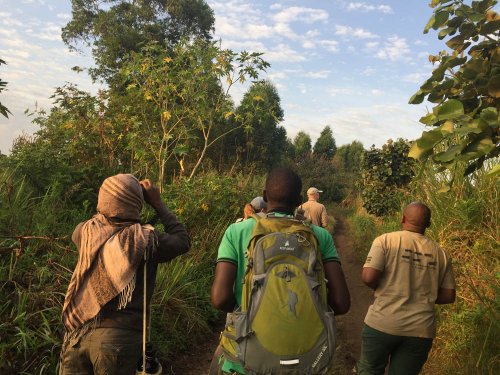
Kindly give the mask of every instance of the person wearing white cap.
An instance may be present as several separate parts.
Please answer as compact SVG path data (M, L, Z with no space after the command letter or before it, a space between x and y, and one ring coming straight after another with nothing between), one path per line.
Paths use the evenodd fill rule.
M314 224L321 227L327 227L328 223L328 218L325 206L318 202L320 194L323 192L315 187L310 187L307 191L308 201L304 203L300 206L304 211L304 216L308 219Z

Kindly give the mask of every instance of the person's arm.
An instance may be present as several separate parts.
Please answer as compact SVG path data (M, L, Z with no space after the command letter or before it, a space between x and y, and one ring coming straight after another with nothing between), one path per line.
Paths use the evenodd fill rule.
M446 263L445 272L443 278L441 282L438 290L438 294L435 303L438 304L449 304L454 302L456 298L456 285L453 268L452 262L450 258L443 252L443 254L446 260L445 265Z
M328 217L327 212L325 207L324 206L321 215L321 225L324 229L325 228L328 226Z
M347 313L350 308L350 295L345 278L342 268L339 262L335 261L330 261L323 264L326 280L327 278L327 282L328 296L327 294L328 303L332 308L337 316Z
M437 298L435 302L437 304L449 304L454 302L456 297L456 289L439 288Z
M211 301L214 308L227 312L233 312L236 302L233 290L237 272L237 267L234 263L222 261L219 261L216 266L214 279L211 290Z
M374 268L368 267L364 267L362 271L361 280L362 278L363 283L367 285L369 287L374 290L376 289L379 283L382 276L382 271L379 270Z
M151 205L158 215L160 220L164 227L164 232L158 232L158 246L154 254L157 256L158 262L165 262L187 252L190 247L190 239L185 227L179 222L174 214L169 211L161 199L161 198L158 188L152 184L150 180L144 180L140 182L143 188L144 200Z

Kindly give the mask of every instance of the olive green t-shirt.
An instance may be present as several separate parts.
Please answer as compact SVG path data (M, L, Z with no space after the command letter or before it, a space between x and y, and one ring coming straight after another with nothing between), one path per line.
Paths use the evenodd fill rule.
M381 235L374 240L364 266L382 271L382 277L376 290L374 302L369 308L364 322L369 326L380 331L393 335L431 338L435 337L436 330L434 305L437 298L439 288L455 289L455 283L451 259L447 255L436 243L424 235L408 231L398 231Z

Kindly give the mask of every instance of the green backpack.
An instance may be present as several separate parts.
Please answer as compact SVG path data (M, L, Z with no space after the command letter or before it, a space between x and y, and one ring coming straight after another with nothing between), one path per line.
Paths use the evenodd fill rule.
M269 216L265 218L252 216L257 222L253 230L246 255L247 265L244 276L241 307L233 313L228 314L225 331L221 334L221 345L226 358L243 366L247 374L325 374L332 360L335 349L335 322L334 313L327 303L326 282L317 240L310 226L301 221L288 218Z

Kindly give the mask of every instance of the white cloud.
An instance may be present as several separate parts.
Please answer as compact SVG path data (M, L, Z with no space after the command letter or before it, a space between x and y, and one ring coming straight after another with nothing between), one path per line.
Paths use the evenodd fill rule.
M353 94L353 90L349 88L329 88L327 91L329 95L333 96L342 95L349 95Z
M296 21L300 21L308 23L312 23L320 21L326 21L328 18L328 14L325 10L301 7L288 7L290 8L285 8L272 17L276 22L289 23Z
M322 70L320 71L312 72L308 72L304 74L305 77L313 79L323 79L328 78L331 72L332 71L326 70Z
M372 95L375 96L379 96L383 94L383 92L381 90L377 89L372 89L371 92Z
M408 60L410 52L410 48L409 48L405 38L401 38L397 36L392 37L388 38L383 47L377 52L376 57L380 59L387 60L395 61L400 60Z
M278 45L269 50L265 51L264 59L268 60L271 62L276 62L280 61L285 62L300 62L306 60L305 56L302 55L285 44L278 44Z
M428 78L429 78L429 73L412 73L407 75L402 78L403 81L412 83L421 84Z
M351 37L357 39L369 39L378 38L378 36L377 35L370 32L361 28L354 28L350 26L339 25L335 25L335 34L338 35L347 37Z
M373 41L375 42L368 42L364 45L368 48L371 49L377 48L379 46L379 42L377 41Z
M364 69L361 74L364 76L369 76L376 72L376 70L375 69L371 67L368 67Z
M337 52L338 50L338 42L333 40L321 40L317 43L319 44L329 51L332 52Z
M368 4L364 2L351 2L347 4L346 5L346 9L349 11L356 11L358 10L367 12L372 11L377 11L382 13L389 14L394 13L391 7L392 6L380 4L382 5L374 5Z
M27 30L27 33L30 37L44 40L53 41L57 41L61 40L61 27L52 23L49 23L36 30L31 29Z

